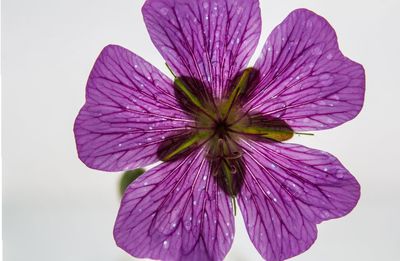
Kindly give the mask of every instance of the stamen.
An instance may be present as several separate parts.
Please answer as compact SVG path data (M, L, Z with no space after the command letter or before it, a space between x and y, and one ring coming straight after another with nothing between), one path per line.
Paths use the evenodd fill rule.
M222 157L224 157L224 150L225 140L221 138L219 138L217 142L218 151L217 152L217 156Z
M231 164L231 172L232 174L236 174L237 173L237 169L234 164Z
M231 160L235 160L240 158L244 155L240 152L238 151L233 152L231 155L226 155L225 158Z

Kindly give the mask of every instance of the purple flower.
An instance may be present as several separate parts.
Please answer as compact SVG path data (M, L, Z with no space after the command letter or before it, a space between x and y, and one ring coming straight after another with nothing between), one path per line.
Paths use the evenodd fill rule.
M234 236L234 214L237 200L252 242L264 259L269 261L284 260L307 250L317 237L317 224L325 220L344 216L354 208L360 196L360 187L355 179L334 156L324 152L285 142L299 131L312 131L332 128L352 119L359 113L363 104L365 80L363 67L347 58L340 52L334 30L325 19L305 9L295 10L271 33L254 67L246 69L247 64L257 45L261 29L259 0L147 0L142 11L151 39L175 75L174 82L140 57L119 46L111 45L104 48L96 62L87 83L86 102L76 120L74 129L79 157L88 167L109 171L121 171L145 166L160 160L164 162L142 175L129 186L124 195L115 225L114 236L118 245L133 256L167 260L222 260L230 249Z

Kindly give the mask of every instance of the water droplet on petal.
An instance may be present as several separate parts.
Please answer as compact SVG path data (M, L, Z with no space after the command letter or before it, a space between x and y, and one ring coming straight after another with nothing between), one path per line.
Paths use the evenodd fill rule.
M328 73L325 73L321 75L320 74L319 79L320 81L323 86L328 86L332 84L334 80L333 76L332 75Z
M169 245L169 243L166 239L163 243L163 247L164 249L168 249Z
M311 52L312 52L313 55L321 55L322 53L322 51L321 47L317 46L313 48Z
M167 10L169 9L165 7L160 9L160 13L165 16L167 15L169 10Z
M186 230L190 230L191 228L191 221L186 221L184 225L186 229Z
M344 176L344 172L342 170L338 170L335 176L339 179L342 179Z
M320 216L321 218L326 219L330 217L330 215L329 211L325 210L323 210L320 214Z
M303 188L300 186L296 184L292 181L290 180L286 180L284 184L288 192L287 193L287 199L291 201L292 200L301 196L304 192Z

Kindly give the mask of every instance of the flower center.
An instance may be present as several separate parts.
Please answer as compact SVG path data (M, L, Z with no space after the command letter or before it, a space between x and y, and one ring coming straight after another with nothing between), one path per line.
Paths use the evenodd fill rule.
M229 128L226 122L226 120L222 120L215 123L214 131L216 136L220 138L223 138L228 134Z
M293 137L293 132L287 124L283 121L272 117L268 117L254 113L247 113L242 110L243 101L253 72L250 68L243 71L242 75L238 78L230 92L224 99L216 101L207 90L201 88L202 84L196 80L183 77L175 78L175 85L177 98L181 104L182 108L192 115L195 123L190 130L184 133L177 138L170 138L159 148L160 158L165 161L187 153L196 148L202 146L205 150L206 155L211 167L211 172L221 184L225 191L233 197L238 193L243 175L242 151L239 140L252 138L263 139L270 141L283 141Z
M253 73L253 69L249 68L242 72L241 76L237 78L229 94L223 99L219 101L214 100L209 91L202 87L202 83L194 79L183 77L175 77L174 85L176 90L177 97L183 109L193 116L195 123L190 132L180 135L181 138L173 139L173 143L164 144L160 154L162 160L168 160L173 158L194 147L205 145L209 158L222 158L226 160L241 154L240 147L238 143L241 138L262 138L274 141L283 141L289 139L293 136L293 132L285 122L275 118L246 113L241 110L243 100Z

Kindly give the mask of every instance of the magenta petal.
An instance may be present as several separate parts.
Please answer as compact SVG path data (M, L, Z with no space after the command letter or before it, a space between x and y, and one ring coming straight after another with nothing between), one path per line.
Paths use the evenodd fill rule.
M180 108L174 96L173 83L159 71L141 58L122 47L110 45L103 49L96 62L89 77L86 90L86 102L76 119L74 129L79 157L87 165L92 168L111 171L117 171L145 166L157 160L156 152L161 142L169 137L179 134L191 121Z
M114 235L117 245L135 257L168 260L206 261L211 260L222 260L230 248L233 240L234 230L234 221L229 197L222 190L210 174L210 167L202 151L196 151L187 157L173 162L167 162L145 173L132 183L125 192L114 228Z
M246 168L243 186L238 197L239 205L243 215L249 235L253 243L263 257L268 261L284 260L301 253L308 249L316 239L317 231L316 225L322 221L343 216L350 212L357 204L360 194L360 187L356 180L342 165L335 157L325 152L307 148L299 145L276 143L262 143L251 141L242 141L244 152L244 161Z
M259 39L261 28L260 8L258 0L218 0L214 1L208 0L197 1L191 0L147 0L142 10L147 27L153 42L168 63L179 76L186 76L200 80L205 84L207 88L211 88L214 97L220 97L229 86L229 82L234 78L237 73L245 67L254 51Z
M295 130L315 130L333 128L355 117L361 109L364 100L365 76L363 67L347 58L339 51L336 34L334 30L325 19L308 10L300 9L294 11L277 27L273 31L267 40L260 57L256 63L255 68L260 72L260 79L257 85L252 91L246 106L249 110L272 116L284 120Z

